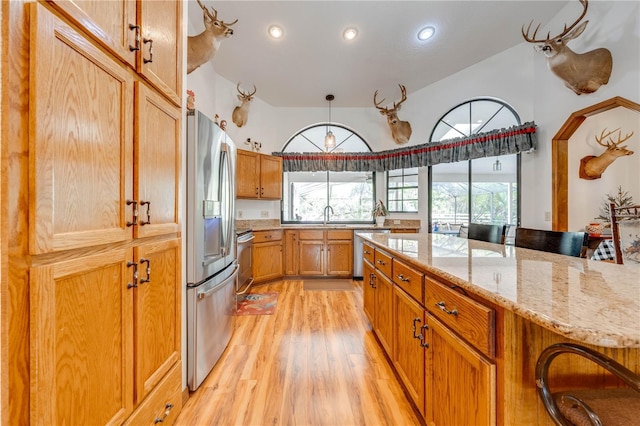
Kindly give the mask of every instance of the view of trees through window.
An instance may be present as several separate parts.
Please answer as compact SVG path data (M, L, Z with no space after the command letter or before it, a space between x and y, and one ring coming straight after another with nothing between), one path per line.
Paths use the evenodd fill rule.
M387 174L387 190L388 210L391 212L400 212L405 213L418 211L419 192L418 181L418 168L390 170Z

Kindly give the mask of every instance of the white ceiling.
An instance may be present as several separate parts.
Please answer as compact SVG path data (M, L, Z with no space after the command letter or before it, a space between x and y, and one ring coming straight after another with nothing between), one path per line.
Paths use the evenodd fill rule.
M541 34L544 27L569 1L562 1L353 1L253 1L231 0L222 1L200 0L208 7L216 7L219 18L227 22L239 19L233 27L234 35L224 40L212 61L216 73L234 83L242 82L242 87L249 89L255 84L258 98L275 107L326 107L325 94L335 94L334 107L373 107L373 93L379 89L379 99L386 98L386 105L401 98L398 84L404 84L409 94L522 42L521 27L533 19L542 23ZM195 0L189 0L189 36L203 31L202 11ZM418 41L416 35L419 29L427 25L436 26L436 35L426 43ZM280 24L286 33L281 40L272 40L266 33L271 24ZM348 26L355 26L360 33L355 40L347 42L342 39L342 33ZM582 9L576 0L576 17ZM193 72L208 72L206 66Z

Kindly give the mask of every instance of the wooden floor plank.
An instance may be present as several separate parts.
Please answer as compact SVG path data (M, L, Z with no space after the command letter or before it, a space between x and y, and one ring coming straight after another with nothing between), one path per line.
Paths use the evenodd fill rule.
M253 289L257 293L279 292L276 312L272 315L237 317L235 334L218 363L197 391L193 392L176 421L177 425L415 425L420 423L408 402L380 347L362 310L362 288L356 284L353 291L304 291L303 281L276 281Z

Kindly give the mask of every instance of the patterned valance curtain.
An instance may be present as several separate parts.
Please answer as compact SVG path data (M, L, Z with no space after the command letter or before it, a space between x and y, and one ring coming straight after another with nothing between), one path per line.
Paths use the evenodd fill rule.
M535 149L537 143L535 123L529 122L522 125L461 138L454 139L385 151L364 153L300 153L276 152L272 154L283 158L283 171L287 172L306 171L310 172L325 171L374 171L378 172L406 168L430 166L442 163L449 163L494 156L514 154Z

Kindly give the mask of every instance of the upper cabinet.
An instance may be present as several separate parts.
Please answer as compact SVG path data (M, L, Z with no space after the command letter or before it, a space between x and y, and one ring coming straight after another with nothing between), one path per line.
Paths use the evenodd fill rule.
M282 197L282 160L281 158L238 149L237 152L237 198L262 199L273 199L280 200Z
M143 0L138 2L131 0L84 0L49 0L53 5L121 60L130 65L150 83L177 105L181 105L182 79L181 75L182 63L181 37L182 33L182 2L174 1Z

